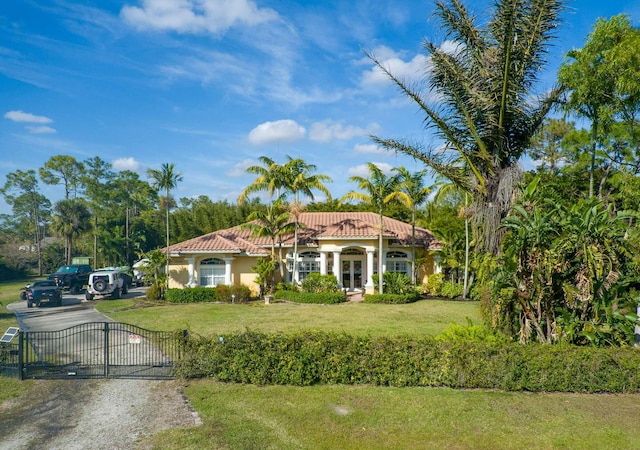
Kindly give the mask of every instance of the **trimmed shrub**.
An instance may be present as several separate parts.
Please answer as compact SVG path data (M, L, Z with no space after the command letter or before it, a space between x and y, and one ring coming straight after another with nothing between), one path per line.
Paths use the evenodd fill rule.
M219 285L215 287L198 287L179 289L168 289L166 293L166 300L172 303L187 303L210 302L214 302L218 301L231 303L235 294L235 303L245 302L249 301L251 297L251 292L249 287L244 285Z
M403 304L415 302L420 299L420 294L416 291L412 292L407 294L365 294L363 302L368 303L395 304Z
M302 291L306 293L338 292L340 292L338 285L337 279L335 275L322 275L316 272L308 274L302 282Z
M217 299L215 289L204 287L192 287L194 288L176 289L168 289L166 292L166 301L173 303L186 303L209 302L215 302Z
M436 274L429 275L426 286L426 293L433 296L440 296L443 283L443 273L434 273Z
M290 291L277 291L274 295L275 299L281 299L293 302L299 303L322 304L332 304L341 303L346 301L346 295L342 292L331 292L309 293Z
M246 302L250 300L251 296L251 292L249 287L244 285L219 285L214 288L216 300L218 301L230 303L233 302L237 303Z
M640 352L633 348L598 348L570 346L476 341L442 340L426 337L366 337L332 333L307 332L291 335L248 332L212 338L189 336L184 345L183 358L177 362L177 374L187 378L210 377L218 381L260 384L282 384L303 386L317 384L365 384L385 386L442 386L456 388L477 388L540 392L581 392L640 393Z

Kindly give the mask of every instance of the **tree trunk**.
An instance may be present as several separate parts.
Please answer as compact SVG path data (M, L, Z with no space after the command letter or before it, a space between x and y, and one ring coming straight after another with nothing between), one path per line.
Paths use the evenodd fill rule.
M379 211L380 221L379 239L378 260L378 283L379 289L378 287L379 294L383 294L383 266L382 261L383 239L383 220L382 207Z

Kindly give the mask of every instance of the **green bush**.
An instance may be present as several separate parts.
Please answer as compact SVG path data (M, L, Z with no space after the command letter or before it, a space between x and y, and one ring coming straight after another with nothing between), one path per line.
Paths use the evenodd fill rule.
M402 304L411 303L416 301L420 299L420 294L416 291L406 294L365 294L363 302L368 303L396 304Z
M434 273L436 274L429 275L426 286L426 293L433 296L440 296L443 283L443 273Z
M278 291L294 291L298 293L299 289L297 285L293 283L280 281L281 282L276 283L275 290Z
M244 285L219 285L215 287L197 287L181 289L168 289L166 293L166 300L172 303L187 303L210 302L214 302L218 301L231 303L233 301L237 303L246 302L251 299L251 292L249 287ZM235 299L231 296L235 295Z
M168 289L166 292L166 301L173 303L188 303L209 302L213 302L217 301L215 289L204 287L192 287L194 288L176 289Z
M407 294L416 291L409 276L407 274L400 272L383 272L383 292L390 294ZM375 292L378 293L379 281L378 274L373 274L372 279L374 286Z
M145 297L150 300L157 300L162 299L163 293L162 289L156 284L154 283L155 284L151 284L147 290Z
M219 285L214 288L216 300L223 302L232 303L230 302L240 303L249 301L251 297L251 292L249 287L244 285Z
M478 340L442 339L403 336L393 337L367 337L333 333L307 332L291 335L248 332L211 338L189 336L185 343L183 357L177 364L177 374L187 378L211 377L217 381L260 384L283 384L303 386L317 384L365 384L387 386L439 386L470 389L476 388L539 392L581 392L640 393L640 352L633 348L602 348L533 344L526 345L510 342Z
M274 295L275 299L281 299L293 302L300 303L325 304L333 304L345 302L346 298L344 292L330 292L308 293L289 291L277 291Z
M460 297L463 292L463 285L457 283L453 283L446 281L441 286L440 296L449 298L453 298Z
M302 282L302 291L306 293L338 292L340 292L338 285L337 279L335 275L322 275L316 272L308 274Z

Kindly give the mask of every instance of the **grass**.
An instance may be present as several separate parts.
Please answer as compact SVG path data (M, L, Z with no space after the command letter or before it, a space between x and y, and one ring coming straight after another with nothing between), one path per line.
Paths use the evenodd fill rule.
M17 326L17 321L14 314L6 308L7 305L16 301L20 301L20 290L29 281L25 280L26 281L0 283L0 334L3 334L6 329L11 326Z
M427 300L405 305L390 305L355 303L324 305L281 303L266 305L262 303L233 304L166 304L151 306L143 299L107 300L99 302L96 308L116 321L135 324L151 330L167 330L186 329L205 336L242 332L247 330L269 332L291 332L301 330L313 330L343 332L359 335L435 335L441 333L451 322L464 323L469 319L478 325L481 321L477 302L456 302L436 300Z
M491 391L461 391L431 388L400 388L357 386L316 386L312 387L256 386L217 383L207 380L200 380L186 384L185 391L203 420L202 427L166 431L149 440L155 449L173 449L225 448L234 449L412 449L435 448L462 449L601 449L640 448L640 439L636 430L636 419L640 411L640 395L594 395L510 393Z
M640 448L640 438L636 430L636 419L640 414L640 395L537 394L476 390L472 391L431 388L401 388L366 386L317 386L307 387L225 384L206 379L185 381L184 391L202 418L203 426L186 429L168 430L151 437L140 445L158 449L199 449L203 448L246 449L411 449L434 448L469 449L603 449ZM96 307L115 320L132 323L149 329L168 330L185 328L204 335L250 330L268 332L310 329L372 335L410 334L415 335L432 335L440 333L450 322L465 323L467 318L479 324L478 303L429 300L407 305L344 304L327 306L287 304L159 304L142 299L98 300ZM0 377L0 401L20 396L31 387L31 383ZM0 304L18 300L20 282L12 286L0 285Z
M15 315L6 308L7 305L16 301L20 301L20 288L25 286L27 280L23 281L6 283L0 283L0 337L9 327L13 327L18 325ZM21 396L30 389L32 385L32 381L22 381L12 378L0 377L0 404L4 401L9 399L16 398Z

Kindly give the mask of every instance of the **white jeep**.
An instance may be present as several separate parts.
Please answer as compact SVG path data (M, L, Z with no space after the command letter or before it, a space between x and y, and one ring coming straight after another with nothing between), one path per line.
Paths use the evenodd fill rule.
M117 270L100 270L90 274L86 294L86 300L93 300L94 296L110 296L114 299L117 299L128 292L127 285L125 282L121 272Z

